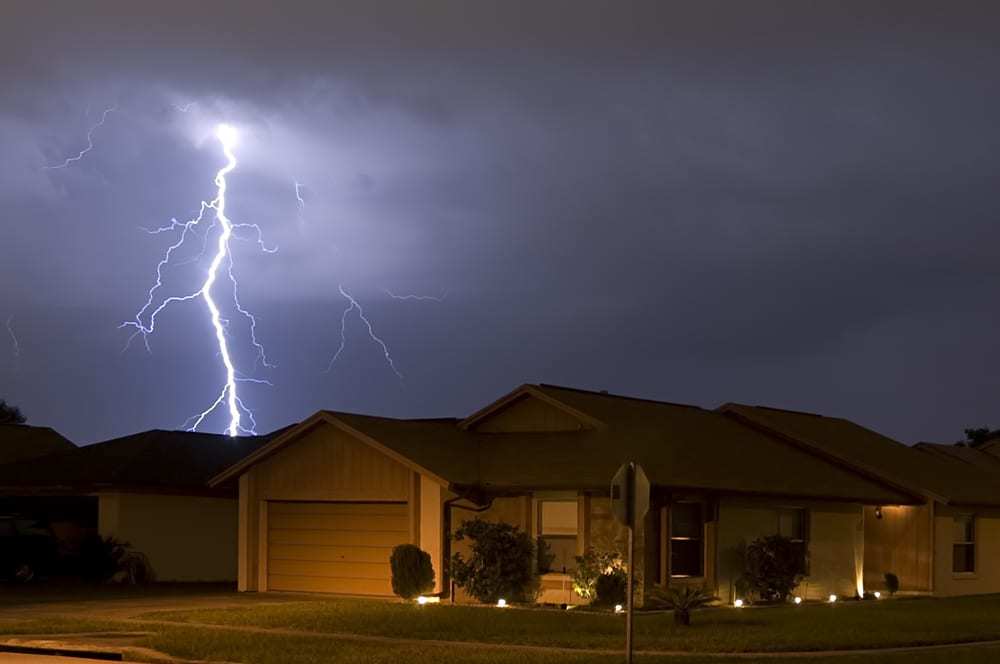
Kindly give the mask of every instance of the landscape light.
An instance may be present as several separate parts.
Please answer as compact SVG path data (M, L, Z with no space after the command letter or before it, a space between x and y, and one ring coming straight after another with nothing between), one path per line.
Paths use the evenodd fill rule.
M828 599L829 603L834 603L836 602L838 598L836 594L831 594Z
M799 596L795 596L794 598L794 602L797 606L798 605L802 603L802 598Z
M507 602L504 598L500 598L497 602L497 607L501 608L505 608L507 606Z
M881 595L880 591L875 591L873 594L876 600L879 599L880 599Z
M745 602L741 599L735 599L733 605L737 608L742 608Z
M425 596L421 595L422 596L418 596L416 600L418 605L424 606L423 605L427 604L428 600L429 599Z
M617 614L622 613L624 609L622 605L617 603L614 607L614 612Z

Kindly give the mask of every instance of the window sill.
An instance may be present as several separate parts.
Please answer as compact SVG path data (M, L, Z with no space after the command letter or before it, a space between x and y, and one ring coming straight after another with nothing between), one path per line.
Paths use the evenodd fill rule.
M974 572L953 572L951 577L955 580L975 580L979 578L978 573Z

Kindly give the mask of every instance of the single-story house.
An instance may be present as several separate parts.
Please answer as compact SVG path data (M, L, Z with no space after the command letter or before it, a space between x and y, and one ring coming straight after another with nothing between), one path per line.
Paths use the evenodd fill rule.
M973 513L977 561L996 556L1000 532L994 533L993 499L982 476L969 478L957 464L905 446L848 421L803 413L729 404L716 410L549 385L524 385L465 419L401 420L323 410L281 433L209 481L213 487L239 482L238 588L245 591L293 591L391 595L389 553L397 543L415 543L432 556L439 594L451 593L446 565L453 547L449 534L466 519L479 517L510 522L545 540L556 559L542 577L542 602L578 603L569 583L576 556L591 548L621 547L624 531L611 516L608 485L616 469L627 460L641 463L652 484L651 508L637 534L636 570L644 588L681 584L700 585L727 601L736 599L742 546L760 536L780 533L800 543L803 551L802 597L850 596L880 587L883 572L897 572L907 590L941 594L994 591L990 572L976 568L977 582L957 586L952 569L968 542L956 540L962 519Z
M159 581L234 581L236 577L237 545L237 495L236 482L209 487L206 481L266 443L270 437L240 437L176 431L153 430L90 445L57 449L44 455L0 465L0 505L51 522L58 534L68 538L92 531L124 541L148 557ZM0 439L0 449L8 440Z

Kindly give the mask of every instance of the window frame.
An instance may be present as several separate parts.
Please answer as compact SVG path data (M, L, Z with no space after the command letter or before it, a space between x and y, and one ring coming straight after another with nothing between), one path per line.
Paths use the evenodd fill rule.
M967 532L971 535L971 539L967 540L959 540L955 538L954 528L952 535L952 574L958 576L967 576L976 575L978 566L977 543L977 532L976 515L972 512L953 515L953 527L958 524L960 520L968 520L969 526L967 531L963 527L963 532ZM959 548L971 550L971 569L966 569L960 570L956 569L958 559L956 556L956 552Z
M668 551L667 575L669 580L678 579L704 579L706 572L706 537L705 532L706 522L706 506L703 500L679 500L670 503L668 507L667 541ZM674 569L674 542L699 542L698 574L677 574ZM697 505L699 509L700 523L700 528L698 536L674 536L674 528L676 522L674 508L678 505Z
M534 495L533 500L534 504L533 515L534 519L533 530L535 538L543 540L557 540L561 542L574 542L574 556L578 554L582 532L580 524L581 508L579 495ZM573 503L576 511L576 534L544 534L543 503ZM573 573L573 569L564 564L561 569L551 569L544 571L538 570L542 576L553 574L565 575ZM572 562L564 560L563 562Z
M801 547L801 560L800 573L808 577L810 573L809 549L810 533L810 512L808 508L795 506L783 506L777 508L775 513L776 517L776 534L787 537L792 543ZM800 538L791 537L782 533L782 515L793 512L799 514Z

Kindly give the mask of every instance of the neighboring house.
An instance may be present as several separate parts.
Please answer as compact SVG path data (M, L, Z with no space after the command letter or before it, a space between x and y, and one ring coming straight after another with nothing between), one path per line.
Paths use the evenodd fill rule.
M71 506L78 525L127 542L148 556L159 581L230 581L236 578L237 493L235 483L207 487L208 479L266 443L269 437L238 437L186 432L154 430L0 466L0 503L7 501L53 522L61 518L45 511L57 503L64 514Z
M0 464L4 464L42 456L49 454L77 449L75 445L53 429L46 427L33 426L24 424L0 424Z
M720 410L761 431L773 434L855 472L885 481L901 491L922 496L917 506L889 502L865 508L865 587L872 589L884 589L883 574L893 571L899 578L902 591L951 595L1000 592L1000 467L988 449L922 444L910 447L843 419L727 403Z
M324 411L289 429L210 481L216 487L239 479L239 590L328 592L390 596L389 551L404 541L417 544L432 556L439 592L449 593L446 563L452 550L449 534L464 520L477 517L510 522L547 541L557 559L542 579L542 601L565 603L580 601L571 591L569 576L576 556L590 547L621 547L623 531L610 515L609 482L620 464L633 459L643 466L652 484L651 508L638 535L636 569L643 587L685 584L702 586L728 601L735 599L741 547L759 536L780 533L800 542L803 552L803 596L816 599L863 592L868 515L885 506L919 509L927 500L925 492L911 483L893 481L763 425L753 424L734 406L715 410L545 385L525 385L466 419L400 420Z

